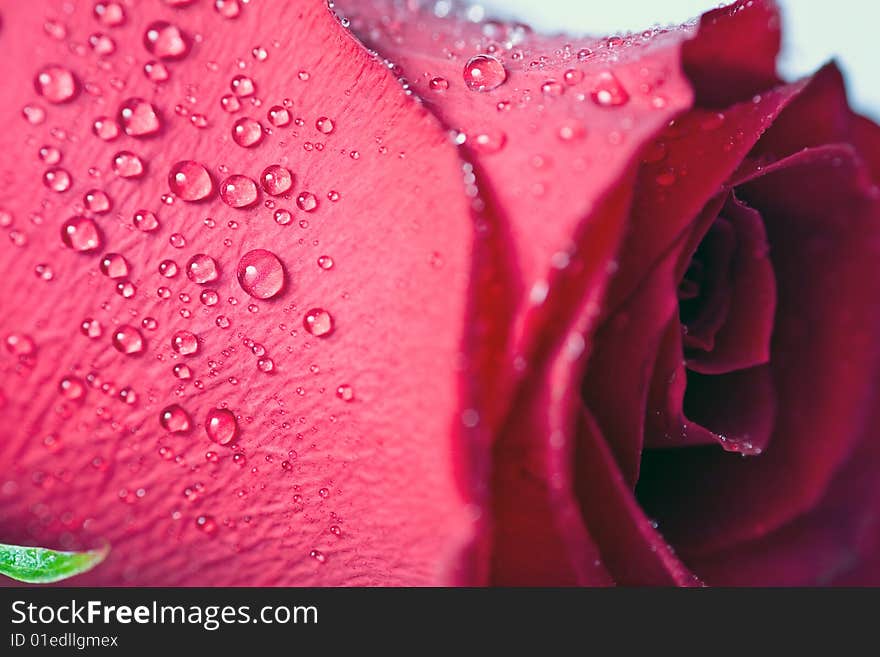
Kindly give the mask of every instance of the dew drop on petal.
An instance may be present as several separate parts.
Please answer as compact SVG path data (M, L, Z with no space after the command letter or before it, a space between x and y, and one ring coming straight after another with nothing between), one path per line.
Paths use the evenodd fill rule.
M197 336L189 331L183 330L174 333L171 341L173 350L177 353L186 356L197 353L199 345Z
M149 137L158 133L162 126L158 111L153 104L141 98L129 98L120 105L118 112L119 123L126 135L139 138Z
M120 2L112 1L100 1L95 3L93 10L93 14L100 24L106 27L117 27L123 24L126 19L126 14L124 8Z
M262 141L264 134L262 126L258 121L248 117L243 117L236 120L233 125L232 132L233 139L240 147L249 148L256 146Z
M127 355L135 355L141 353L144 349L144 340L140 330L133 326L129 325L121 325L114 330L112 337L112 343L115 349L120 352Z
M92 127L92 131L96 136L105 141L111 141L115 139L119 136L120 132L119 126L115 120L106 116L100 116L94 120Z
M166 21L155 21L148 25L144 33L143 40L144 46L150 54L160 59L171 60L183 59L189 52L191 45L190 37L176 26Z
M270 108L267 113L267 118L272 125L276 127L284 127L290 124L292 119L290 113L286 108L277 105Z
M160 61L151 60L144 64L144 75L151 81L157 83L161 83L166 81L171 77L167 67Z
M161 411L159 419L161 426L167 431L174 433L182 433L188 431L191 426L189 415L179 404L172 404Z
M507 77L507 72L499 60L490 55L481 54L470 58L465 65L463 71L463 78L468 88L474 91L486 92L495 89L504 83Z
M317 337L327 337L333 333L334 329L334 322L332 316L325 310L321 308L312 308L305 314L303 322L305 329L311 334Z
M239 283L244 291L251 296L258 299L269 299L279 294L285 286L285 273L282 263L274 253L264 249L255 249L245 254L238 263L237 276Z
M594 102L601 107L617 107L626 104L629 100L629 94L614 74L609 71L606 71L599 74L594 85L591 95Z
M218 280L219 274L216 261L210 256L206 254L196 254L187 262L186 269L186 275L192 281L198 284L203 285Z
M94 251L102 247L103 241L100 230L94 220L90 218L81 216L75 216L66 220L61 227L61 237L63 242L67 247L79 252L85 253Z
M113 156L112 167L115 174L121 178L128 179L139 178L144 174L145 168L144 163L139 156L129 151L120 151Z
M65 398L72 401L82 400L86 393L86 388L82 380L77 377L70 376L68 377L63 377L59 383L59 393Z
M235 75L230 82L230 88L237 97L242 98L246 98L254 95L255 91L255 85L253 81L250 77L243 75Z
M129 274L129 265L125 257L117 253L107 253L102 258L99 266L102 273L106 276L112 279L126 278Z
M234 414L227 409L220 409L216 408L210 410L207 414L205 422L205 429L208 436L213 442L222 445L226 445L234 440L238 432L238 425Z
M70 189L72 182L72 178L67 170L59 167L52 167L45 171L43 177L43 182L46 187L51 190L58 193L63 193Z
M56 65L50 65L41 69L34 78L34 84L36 92L50 103L59 104L70 102L78 94L79 84L75 76L69 69Z
M277 164L273 164L265 168L262 173L260 179L260 183L264 191L270 195L277 196L286 193L293 186L293 176L289 169Z
M317 207L317 199L315 195L309 192L302 192L297 196L296 203L299 209L306 212L313 212Z
M139 230L143 232L153 232L158 229L159 225L158 219L154 213L150 211L141 209L135 212L132 219L134 226Z
M325 135L330 134L334 131L335 125L333 120L327 117L322 116L316 120L316 127L318 131Z
M246 176L236 174L228 177L223 181L220 187L220 198L229 206L235 208L243 208L252 205L257 201L258 193L256 183L251 179Z
M172 167L168 177L169 189L179 198L188 202L194 202L203 200L209 197L214 191L214 186L212 178L206 167L200 163L192 160L178 161Z

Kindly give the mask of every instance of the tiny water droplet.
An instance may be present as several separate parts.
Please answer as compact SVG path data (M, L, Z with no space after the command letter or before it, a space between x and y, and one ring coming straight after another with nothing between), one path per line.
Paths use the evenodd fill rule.
M354 400L354 392L353 387L347 384L344 384L337 387L336 392L337 397L344 401L349 402Z
M201 515L196 518L195 524L197 528L209 536L214 536L218 530L218 526L213 516L207 515Z
M626 104L629 100L629 94L614 74L609 71L606 71L599 74L594 85L591 95L594 102L601 107L617 107Z
M86 393L86 388L82 380L77 377L63 377L59 383L59 391L62 396L69 400L74 401L82 399Z
M87 337L94 339L101 337L102 333L102 328L99 322L91 318L87 318L82 321L80 328L81 332Z
M447 90L449 87L449 83L447 79L437 76L439 77L433 77L429 82L429 88L433 91L438 91L438 92Z

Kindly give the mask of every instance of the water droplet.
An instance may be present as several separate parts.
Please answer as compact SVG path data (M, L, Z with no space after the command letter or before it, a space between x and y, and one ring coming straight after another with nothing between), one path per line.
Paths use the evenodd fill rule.
M296 203L300 210L307 212L313 212L317 207L317 199L315 195L309 192L302 192L297 196Z
M91 318L87 318L82 321L80 328L81 332L87 337L94 339L101 337L102 333L102 328L99 322Z
M161 62L152 60L144 63L144 75L151 81L157 83L161 83L166 81L171 77L167 67Z
M107 253L102 258L99 266L102 273L112 279L125 278L129 273L129 265L124 256L117 253Z
M507 138L504 132L496 130L490 130L485 132L481 132L475 135L471 141L473 149L478 152L486 154L490 154L498 152L504 148Z
M49 65L40 70L35 77L34 82L35 90L50 103L59 104L70 102L77 95L79 88L78 80L71 71L58 65Z
M220 315L215 319L215 323L219 328L224 329L229 328L230 324L230 320L225 315Z
M167 431L173 433L181 433L189 431L191 424L188 413L178 404L172 404L161 411L159 420L162 427Z
M232 133L233 139L236 144L245 148L250 148L256 146L262 141L264 134L262 126L259 122L248 117L243 117L236 120L233 126Z
M182 234L178 233L173 233L169 238L169 243L172 247L180 249L186 247L186 239Z
M292 215L288 210L284 209L277 209L274 214L274 219L277 224L281 225L285 225L289 224L292 220Z
M196 254L187 262L186 269L187 277L192 281L198 284L203 285L214 281L218 279L219 275L216 262L213 258L205 254Z
M236 438L238 430L237 421L234 414L227 409L219 409L215 408L210 410L206 416L205 427L208 437L214 442L221 445L226 445Z
M54 279L54 272L50 265L43 263L39 263L34 267L35 274L38 278L44 281L50 281Z
M37 125L42 124L45 120L46 115L44 109L35 105L27 105L22 108L22 114L27 122L33 125Z
M213 306L217 304L219 300L219 296L215 290L207 289L202 291L200 295L200 299L201 303L207 306Z
M121 3L113 1L100 1L95 3L93 10L94 15L99 23L107 27L116 27L121 25L125 22L126 16L125 11Z
M113 332L112 341L113 346L120 352L127 355L135 355L141 353L144 349L144 340L140 330L133 326L129 325L121 325Z
M117 283L116 288L117 293L124 298L129 299L135 295L136 291L136 287L129 281L125 280Z
M223 17L229 19L237 18L240 14L241 8L240 0L214 0L214 5L215 11Z
M565 71L563 78L566 84L570 86L573 86L580 83L584 77L584 73L577 69L569 69Z
M196 518L195 524L197 528L206 534L212 536L216 534L218 530L218 525L212 516L208 515L201 515Z
M237 97L242 98L246 98L254 95L255 91L255 85L253 81L250 77L243 75L235 75L230 82L230 88Z
M143 175L145 170L145 165L139 156L129 151L120 151L113 156L112 167L115 174L121 178L130 179L137 178Z
M203 200L213 193L214 187L212 178L206 167L200 163L190 160L177 162L171 169L168 178L170 190L178 197L185 201L192 202Z
M448 80L442 77L433 77L429 82L429 88L434 91L444 91L448 89L449 85Z
M324 554L318 550L310 550L309 556L317 561L317 562L322 564L326 562L326 558Z
M119 127L115 120L109 117L102 116L95 119L92 126L92 131L96 136L105 141L111 141L117 138L120 133Z
M347 402L353 401L354 397L354 392L353 387L347 384L344 384L337 387L336 392L337 397Z
M132 221L135 227L142 232L152 232L158 229L159 225L158 219L153 212L146 210L139 210L134 213Z
M257 360L257 366L259 370L265 373L273 372L274 368L274 361L270 358L264 357Z
M323 134L330 134L334 131L335 125L333 121L327 117L322 116L316 120L316 126L317 130Z
M328 337L334 332L334 321L331 315L325 310L321 308L312 308L305 314L303 322L305 329L311 334L317 337Z
M86 388L82 380L76 377L63 377L59 383L59 391L62 396L71 401L81 400L86 395Z
M110 211L112 207L112 202L108 195L103 191L98 189L91 189L84 194L83 201L86 209L96 214L104 214Z
M13 333L6 336L5 342L8 351L15 356L24 357L32 356L36 350L36 345L33 339L29 335Z
M231 94L226 94L221 97L220 103L225 112L232 113L237 112L241 108L241 104L238 98Z
M498 87L506 81L507 73L500 61L493 56L481 54L470 58L464 66L463 75L464 81L470 90L483 92L490 91Z
M72 182L72 178L67 170L59 167L53 167L46 170L43 175L43 182L46 187L51 190L58 193L63 193L70 189Z
M171 278L177 275L178 271L178 267L176 262L169 259L161 261L158 267L158 272L163 276L167 278Z
M560 126L558 132L559 139L563 141L572 141L582 139L586 134L586 130L581 122L573 119L566 119Z
M192 374L190 368L185 364L179 363L174 366L172 371L176 378L183 380L187 380L191 378Z
M190 331L182 330L173 334L171 343L174 351L179 354L186 356L197 353L199 345L197 336Z
M139 138L153 136L161 130L161 122L158 111L153 104L141 98L129 98L120 105L118 112L119 123L126 135Z
M614 74L609 71L599 73L590 96L597 105L604 107L616 107L626 104L629 100L629 94Z
M565 91L565 86L559 81L550 79L544 82L541 87L541 90L544 95L552 97L558 97L563 95Z
M143 37L144 46L150 54L160 59L171 60L183 59L189 52L191 45L188 35L176 26L165 21L156 21L148 25Z
M256 184L253 180L243 175L231 175L224 180L220 188L220 195L222 200L231 207L236 208L243 208L254 204L257 200L258 196L258 192Z
M273 164L264 169L261 175L260 181L261 185L265 192L271 195L276 196L283 194L291 188L293 183L293 176L289 169L277 164Z
M48 165L54 165L59 163L62 158L62 153L58 148L48 145L44 145L39 149L38 153L41 160Z
M100 56L108 56L115 52L116 48L116 44L112 37L100 32L92 33L88 38L88 42L93 51Z
M238 263L237 276L239 283L244 291L251 296L258 299L268 299L277 295L282 291L285 281L285 275L282 263L274 253L264 249L256 249L245 254Z
M61 237L63 242L67 247L79 252L85 253L97 250L102 246L103 242L100 231L95 221L87 217L79 216L75 216L66 220L61 227Z
M317 263L320 268L324 270L329 270L333 268L334 264L333 258L327 255L322 255L317 259Z
M291 120L290 112L285 108L277 105L270 108L267 113L267 118L272 125L276 127L284 127L290 124Z

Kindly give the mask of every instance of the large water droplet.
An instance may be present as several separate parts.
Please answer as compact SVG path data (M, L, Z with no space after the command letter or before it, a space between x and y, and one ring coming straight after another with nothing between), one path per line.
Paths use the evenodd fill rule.
M173 433L182 433L188 431L191 426L189 415L179 404L173 404L161 410L160 417L160 425L167 431Z
M126 135L139 138L153 136L161 130L161 120L157 109L153 104L141 98L129 98L120 105L118 113L119 121Z
M282 291L285 281L285 275L282 263L274 253L264 249L256 249L245 254L239 262L237 270L237 278L243 290L252 297L259 299L268 299L274 297Z
M199 345L197 336L189 331L183 330L175 333L172 337L172 347L174 351L185 356L192 355L198 352Z
M90 218L81 216L75 216L66 220L61 227L61 237L63 242L67 247L79 252L84 253L94 251L100 248L103 242L100 230L94 220Z
M277 164L273 164L264 169L261 175L260 182L263 189L270 195L277 196L285 193L293 186L293 176L289 169Z
M213 193L214 187L212 178L206 167L200 163L192 160L178 162L172 166L168 179L170 190L178 197L185 201L192 202L203 200Z
M243 208L252 205L257 201L258 193L256 183L251 179L243 175L231 175L224 180L220 187L220 195L222 200L231 207L236 208Z
M117 253L107 253L102 258L100 264L100 269L102 273L112 279L118 279L127 277L129 273L129 266L124 256Z
M114 330L112 338L112 345L120 352L127 355L135 355L141 353L144 349L144 340L140 330L133 326L129 325L121 325Z
M184 58L189 52L191 45L190 37L176 26L165 21L156 21L147 26L143 39L145 48L154 56L160 59L175 60Z
M500 61L493 56L481 54L470 58L464 66L463 75L464 80L469 89L482 92L494 90L506 81L507 73Z
M55 104L61 104L73 100L80 88L76 77L69 69L56 65L49 65L40 70L35 77L34 82L35 90L49 102Z
M243 117L236 120L233 126L232 133L233 139L236 144L245 148L253 147L259 144L263 138L263 129L261 124L257 121L248 117Z
M227 409L219 409L215 408L210 410L206 416L205 427L208 437L214 442L221 445L227 445L236 437L238 429L237 421L234 414Z
M328 337L334 330L334 321L331 315L325 310L321 308L312 308L305 314L303 322L305 329L311 334L317 337Z
M186 271L187 277L195 283L203 285L215 281L219 276L216 262L211 256L204 254L195 254L188 262L186 266Z

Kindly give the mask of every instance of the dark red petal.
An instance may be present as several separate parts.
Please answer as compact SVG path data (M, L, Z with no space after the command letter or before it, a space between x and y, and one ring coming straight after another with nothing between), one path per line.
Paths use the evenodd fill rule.
M670 507L659 513L670 536L681 550L692 556L766 534L816 505L838 467L852 454L874 400L872 384L880 349L876 339L880 316L876 301L880 292L875 260L880 246L880 204L865 169L850 147L832 146L802 152L772 166L738 188L744 199L764 216L778 288L778 303L770 363L778 400L778 414L772 439L763 456L744 460L710 451L674 466L681 475L675 485L689 502L687 514Z
M776 70L776 60L781 42L779 10L773 0L758 0L745 2L736 2L708 13L701 18L699 26L700 37L685 44L683 64L685 71L695 88L697 105L701 107L726 107L780 83Z
M713 337L713 345L710 352L696 351L689 354L688 368L704 374L717 374L756 366L768 362L776 302L776 283L768 253L766 233L761 215L732 196L722 211L723 216L733 225L738 242L730 275L729 306L725 320Z
M644 513L634 495L631 487L622 474L595 421L585 410L578 433L575 480L582 511L591 533L602 547L602 555L606 565L618 584L625 585L693 586L699 584L699 579L689 572Z
M307 585L480 583L485 569L477 559L486 447L478 426L465 433L483 411L461 383L473 330L469 313L474 246L470 201L461 191L461 162L435 120L316 1L253 3L242 8L241 17L226 21L208 3L177 12L159 3L126 4L127 22L112 31L118 46L108 73L93 54L71 56L69 43L44 36L43 22L64 18L74 39L95 26L84 2L69 16L49 11L49 3L8 3L3 6L0 174L4 180L3 208L15 217L0 241L0 336L30 335L36 343L36 356L20 358L3 347L0 535L4 541L72 548L108 540L113 548L105 564L77 580L78 584ZM261 204L235 211L213 196L197 205L160 201L175 161L194 159L204 163L218 182L229 173L257 179L268 164L281 163L295 172L296 188L273 202L296 216L288 226L273 221L274 210ZM93 256L73 252L58 237L87 187L101 186L115 202L113 213L96 217L107 248L127 258L137 292L131 300L114 293L115 282L99 272L100 251ZM184 61L169 63L170 81L157 86L142 75L142 32L152 19L170 20L198 39ZM42 61L66 61L86 84L76 101L48 109L48 121L33 126L21 118L22 106L34 102L32 76ZM120 137L113 145L91 135L91 122L99 114L112 114L122 99L137 96L157 104L165 130L149 141ZM246 295L234 274L241 256L267 248L284 266L286 286L269 301ZM248 151L232 142L232 122L244 114L268 123L265 112L288 97L303 126L275 127ZM62 148L75 185L65 194L46 192L35 151L43 142ZM189 256L204 252L217 260L216 307L198 303L202 288L182 274ZM260 108L243 99L244 110L235 116L219 109L240 58L255 81ZM227 406L239 418L235 449L211 442L202 423L215 406ZM116 179L108 169L116 150L132 150L149 162L141 181ZM119 323L142 328L147 349L138 358L111 347L111 334ZM58 378L73 374L94 383L80 403L65 399L58 392ZM189 415L190 431L168 435L159 416L173 402ZM198 353L183 358L171 349L172 334L184 328L200 336ZM162 227L150 235L133 229L131 215L141 207L156 212ZM80 325L89 316L105 326L100 340L80 334ZM175 259L181 273L165 279L156 272L162 259ZM186 363L193 380L180 381L171 373L174 363ZM203 112L209 125L199 129L183 112ZM329 135L316 126L321 116L332 117L336 129ZM264 353L274 361L273 373L258 369L258 356ZM52 281L34 275L35 265L50 263ZM130 405L118 395L130 385L138 400ZM173 288L173 300L157 299L156 287ZM21 248L8 238L15 229L29 241ZM166 426L181 427L185 422L176 410ZM251 49L262 47L268 56L252 58ZM296 197L309 192L298 211Z

